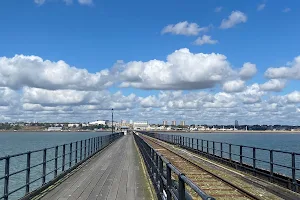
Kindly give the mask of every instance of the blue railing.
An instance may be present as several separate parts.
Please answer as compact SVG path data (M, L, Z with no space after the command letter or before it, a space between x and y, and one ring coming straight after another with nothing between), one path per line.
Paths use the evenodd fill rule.
M72 170L114 141L123 135L121 132L109 135L96 137L70 143L33 151L0 157L0 166L4 166L4 175L0 175L0 181L3 181L3 185L0 183L0 188L2 187L3 194L0 190L0 200L17 199L22 198L24 195L29 197L33 193L38 191L53 183L64 175Z

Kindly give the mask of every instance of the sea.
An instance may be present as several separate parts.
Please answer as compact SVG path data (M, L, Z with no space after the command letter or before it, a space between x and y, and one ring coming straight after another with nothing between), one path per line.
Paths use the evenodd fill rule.
M46 148L99 136L107 135L111 132L0 132L0 158L5 156ZM191 133L183 132L169 133L163 132L160 134L172 134L212 141L222 142L247 146L251 146L268 149L273 149L283 151L300 153L300 133L231 133ZM11 176L9 182L9 191L12 191L25 184L25 172ZM264 150L257 150L257 166L269 170L269 164L267 163L270 159L269 152ZM12 158L10 164L10 173L26 168L26 156L19 156L21 157ZM279 153L274 152L274 162L284 166L291 166L291 154ZM0 200L2 198L3 192L4 179L1 179L4 175L4 160L0 161ZM252 149L243 148L243 155L247 156L243 158L243 162L251 164ZM274 171L291 177L291 170L284 167L275 166ZM31 180L40 177L42 173L42 168L39 166L31 171ZM36 153L31 155L32 165L42 162L42 153ZM9 199L17 199L23 196L25 192L25 188L12 194ZM296 157L296 169L296 177L300 179L300 155ZM239 147L233 146L231 151L237 155L232 155L233 159L238 160ZM31 185L30 190L31 191L42 185L40 180ZM223 148L224 151L223 156L228 158L228 154L224 153L228 151L228 147L224 143ZM47 166L47 172L53 170L53 163L48 165ZM215 144L216 154L220 153L218 143ZM53 178L53 174L49 174L46 178L46 182ZM54 155L54 151L49 151L47 154L47 158ZM213 147L211 141L209 144L209 148ZM61 159L59 159L59 165L61 165ZM196 143L194 143L194 148L196 148ZM210 153L213 150L209 149Z
M110 134L110 132L0 132L0 158L8 155L12 155L21 153L31 151L47 148L78 141L99 136L102 136ZM14 175L9 178L9 191L11 192L26 184L25 183L26 172L21 172L21 173ZM10 159L10 173L12 173L26 168L26 155L15 157ZM4 194L4 179L1 179L4 175L4 160L0 161L0 199ZM30 179L32 181L42 176L42 166L39 166L32 169ZM31 154L31 166L42 162L43 156L41 152ZM24 196L25 192L25 187L9 196L9 200L14 200ZM41 179L30 185L30 192L37 188L42 184ZM54 149L50 149L52 150L47 151L47 160L54 158ZM54 167L54 160L47 165L47 172L53 171ZM46 176L46 181L50 180L54 177L53 173ZM61 157L58 161L58 166L61 167ZM66 147L66 154L70 150ZM69 157L66 155L66 164ZM61 153L61 147L58 152ZM58 173L62 172L58 169ZM66 170L68 167L66 165Z

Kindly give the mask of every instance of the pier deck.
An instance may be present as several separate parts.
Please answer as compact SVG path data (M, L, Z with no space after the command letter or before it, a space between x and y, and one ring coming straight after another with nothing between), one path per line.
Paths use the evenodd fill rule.
M85 200L89 199L92 200L100 199L115 200L120 199L124 200L139 199L152 199L155 197L152 193L151 188L146 175L132 135L127 135L118 140L102 152L94 157L88 162L65 180L55 186L47 189L39 196L38 196L33 199L54 200L77 200L75 199Z

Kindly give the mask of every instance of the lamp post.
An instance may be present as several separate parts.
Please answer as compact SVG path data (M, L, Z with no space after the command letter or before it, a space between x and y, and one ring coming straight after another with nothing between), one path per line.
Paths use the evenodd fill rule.
M112 110L112 135L113 133L113 127L114 129L113 124L113 107Z

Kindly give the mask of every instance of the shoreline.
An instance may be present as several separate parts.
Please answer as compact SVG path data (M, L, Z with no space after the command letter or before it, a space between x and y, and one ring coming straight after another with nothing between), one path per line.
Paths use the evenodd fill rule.
M56 133L64 132L62 133L69 132L111 132L111 130L96 130L98 131L92 130L72 130L68 131L70 130L56 131L40 130L0 130L0 133L15 132L13 133L22 132L58 132Z
M238 134L249 133L253 133L272 134L270 133L279 134L288 134L286 133L295 134L300 134L300 130L298 131L247 131L243 130L233 131L223 131L219 130L213 131L188 131L190 132L182 131L173 131L175 130L169 131L164 130L160 131L157 130L153 131L153 130L149 132L154 132L171 133L182 133L186 134L199 133L199 134L204 133L229 133Z

